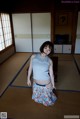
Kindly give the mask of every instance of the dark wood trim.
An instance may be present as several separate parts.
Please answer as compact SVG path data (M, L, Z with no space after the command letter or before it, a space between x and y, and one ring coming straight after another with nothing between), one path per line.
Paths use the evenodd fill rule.
M33 42L33 28L32 17L32 13L30 13L30 17L31 29L31 34L32 46L32 53L34 51L33 46L34 45Z
M71 39L72 37L72 49L71 53L74 54L75 50L76 37L77 27L78 15L78 10L77 10L73 11L72 26L72 32L71 35L72 33Z
M51 40L53 44L54 41L54 12L52 10L51 15Z
M14 46L14 47L16 53L15 45L14 34L13 25L12 14L8 14L10 15L10 18L11 27L12 37L12 43Z
M54 46L55 34L55 26L56 28L55 23L55 10L53 9L51 13L51 40L53 44L53 54L54 52Z
M5 52L10 49L10 48L14 46L15 45L11 45L7 47L1 51L0 50L0 54L4 53Z

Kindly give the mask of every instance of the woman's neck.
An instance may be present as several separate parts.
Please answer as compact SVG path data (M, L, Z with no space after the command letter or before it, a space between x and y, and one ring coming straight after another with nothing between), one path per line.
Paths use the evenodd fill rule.
M44 57L48 56L44 53L41 53L42 58L43 57Z

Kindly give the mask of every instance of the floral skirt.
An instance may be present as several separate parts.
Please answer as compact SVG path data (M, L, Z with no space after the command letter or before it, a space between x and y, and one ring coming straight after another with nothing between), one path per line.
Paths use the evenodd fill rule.
M52 92L52 89L50 89L45 86L40 86L35 83L33 83L33 91L32 98L35 102L40 103L46 106L49 106L54 104L57 99L56 95Z

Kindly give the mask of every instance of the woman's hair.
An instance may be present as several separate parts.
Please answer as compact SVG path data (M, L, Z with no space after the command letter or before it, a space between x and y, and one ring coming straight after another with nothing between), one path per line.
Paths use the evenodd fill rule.
M49 46L50 50L51 48L51 54L53 50L53 43L49 41L47 41L43 43L40 48L40 52L42 53L44 49L44 47Z

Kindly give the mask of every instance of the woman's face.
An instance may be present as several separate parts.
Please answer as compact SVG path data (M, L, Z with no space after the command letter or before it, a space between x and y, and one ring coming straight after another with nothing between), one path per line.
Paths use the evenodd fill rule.
M49 46L45 46L43 50L43 52L47 55L49 55L51 51L50 47Z

